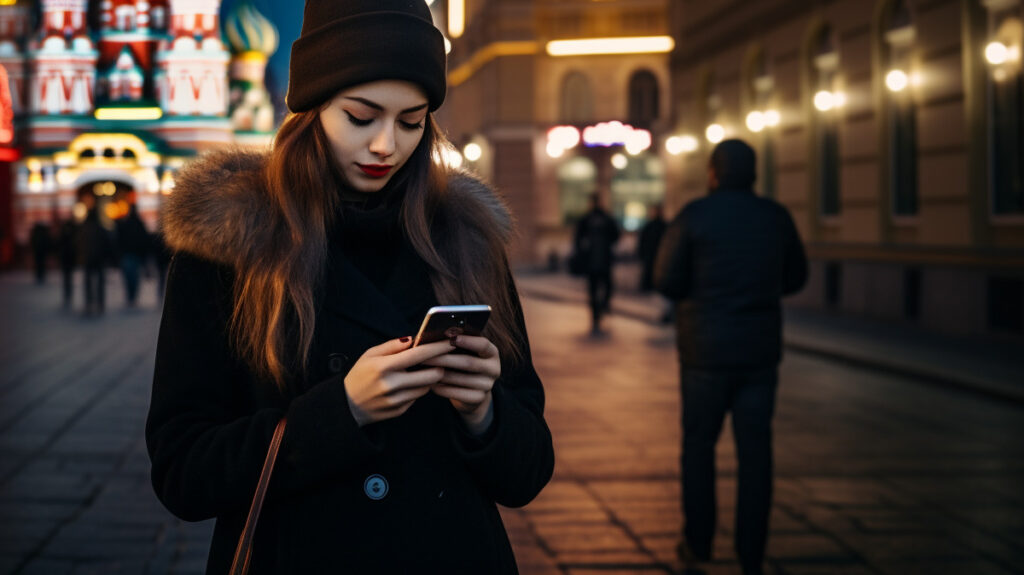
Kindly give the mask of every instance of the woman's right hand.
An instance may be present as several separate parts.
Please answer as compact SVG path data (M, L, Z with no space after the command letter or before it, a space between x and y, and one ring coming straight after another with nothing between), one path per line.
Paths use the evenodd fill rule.
M357 360L344 380L344 384L352 414L360 427L376 422L400 416L418 399L430 391L432 385L437 383L444 377L445 371L439 367L432 367L411 371L405 371L428 360L445 354L455 349L448 340L427 344L412 348L412 338L407 337L388 341L368 350Z

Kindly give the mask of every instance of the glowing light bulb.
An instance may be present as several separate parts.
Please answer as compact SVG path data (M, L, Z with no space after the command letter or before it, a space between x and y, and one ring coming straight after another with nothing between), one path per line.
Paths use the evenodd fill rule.
M835 97L830 91L823 90L816 93L814 97L814 106L820 111L830 111L835 105Z
M905 89L909 84L909 77L903 70L895 69L887 73L885 81L887 86L892 92L899 92Z
M986 47L985 52L985 56L988 62L993 65L1001 65L1008 61L1010 53L1009 48L1004 44L997 41L992 41Z
M709 142L716 144L722 141L725 136L725 131L724 127L716 123L710 125L706 128L705 135Z
M759 133L767 126L764 114L760 111L755 110L750 112L746 117L745 123L748 129L752 132Z
M621 170L626 168L628 164L628 160L626 156L620 153L615 153L611 158L611 162L614 168Z
M777 110L768 110L764 112L764 117L765 125L769 127L774 127L778 126L781 122L781 113Z
M480 145L476 143L471 142L464 147L463 151L463 155L467 160L474 162L478 160L482 157L483 151Z

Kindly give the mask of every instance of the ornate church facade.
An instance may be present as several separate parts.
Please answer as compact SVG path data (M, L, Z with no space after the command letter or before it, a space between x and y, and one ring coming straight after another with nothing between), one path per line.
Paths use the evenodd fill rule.
M38 222L55 223L76 216L82 196L93 193L101 207L101 219L109 225L134 203L150 228L155 229L163 198L172 192L175 172L190 158L207 149L232 144L268 146L274 131L274 112L263 81L267 59L277 48L278 39L275 27L246 0L239 1L222 24L219 0L40 0L37 4L20 1L0 2L0 81L0 98L8 107L10 139L0 144L14 150L9 227L16 242L25 244L30 228ZM5 134L0 116L0 141Z

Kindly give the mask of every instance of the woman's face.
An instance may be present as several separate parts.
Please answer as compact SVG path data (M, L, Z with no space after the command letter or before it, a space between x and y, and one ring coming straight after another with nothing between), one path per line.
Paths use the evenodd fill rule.
M428 101L422 89L410 82L397 80L382 80L359 85L342 90L320 111L320 122L330 142L334 157L348 185L357 192L370 193L380 191L409 158L423 137L428 105Z

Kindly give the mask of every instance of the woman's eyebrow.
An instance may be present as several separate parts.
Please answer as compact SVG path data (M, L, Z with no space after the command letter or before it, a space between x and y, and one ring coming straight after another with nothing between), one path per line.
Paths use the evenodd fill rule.
M369 107L379 111L383 111L384 107L377 103L360 97L350 96L344 98L361 103ZM423 104L405 109L400 112L400 114L404 114L421 110L427 108L428 103L423 103Z

